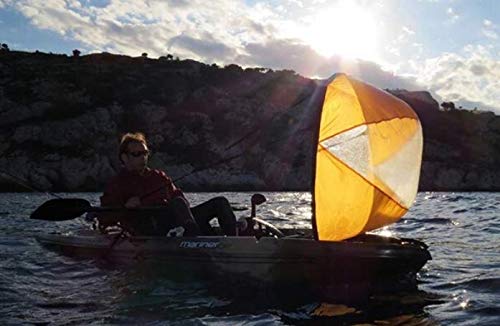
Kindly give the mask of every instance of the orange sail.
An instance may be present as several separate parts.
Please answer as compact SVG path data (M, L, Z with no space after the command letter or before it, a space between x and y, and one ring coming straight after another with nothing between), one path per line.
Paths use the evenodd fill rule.
M342 240L396 222L406 213L416 197L422 156L423 141L421 125L415 112L404 102L386 92L342 74L337 74L328 83L324 100L322 106L316 157L313 197L313 226L319 240Z

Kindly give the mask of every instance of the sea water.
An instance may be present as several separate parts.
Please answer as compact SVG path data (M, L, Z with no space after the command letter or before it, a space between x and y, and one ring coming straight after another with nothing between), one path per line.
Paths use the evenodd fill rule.
M138 266L118 267L94 260L77 259L61 255L41 247L33 237L38 234L71 231L90 227L83 219L59 222L29 220L29 215L36 207L52 197L45 194L16 193L0 193L0 324L71 325L82 324L211 325L249 325L344 324L478 325L500 325L500 193L470 193L428 192L419 194L409 213L400 222L377 231L384 234L421 240L428 244L433 259L426 264L419 274L418 291L375 297L362 304L339 302L327 302L313 298L301 298L301 292L290 298L271 299L264 295L242 299L216 291L196 282L176 282L160 277L153 277ZM258 208L258 215L279 227L310 227L310 194L298 192L274 192L265 194L268 200ZM187 197L193 205L217 195L225 195L234 206L248 206L251 193L188 193ZM99 193L62 193L62 197L85 198L97 206ZM238 212L239 217L249 215L249 210Z

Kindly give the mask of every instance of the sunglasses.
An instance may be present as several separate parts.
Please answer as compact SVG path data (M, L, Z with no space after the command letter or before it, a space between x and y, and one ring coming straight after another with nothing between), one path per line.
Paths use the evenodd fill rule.
M137 158L142 156L145 157L143 156L147 156L151 153L150 152L149 150L146 150L142 151L128 152L127 154L133 157Z

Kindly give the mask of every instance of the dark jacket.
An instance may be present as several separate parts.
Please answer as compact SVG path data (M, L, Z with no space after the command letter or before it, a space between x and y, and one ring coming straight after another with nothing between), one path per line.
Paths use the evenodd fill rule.
M103 194L100 198L101 206L122 206L132 197L139 197L141 202L141 206L160 206L165 205L173 198L179 196L184 197L182 191L175 186L170 178L162 171L147 168L143 175L123 169L115 176L110 179ZM98 216L100 226L104 228L109 225L113 225L120 221L123 226L123 217L129 217L136 221L138 216L130 216L130 214L100 213Z
M165 205L171 199L177 196L183 196L182 191L175 186L170 178L162 171L147 168L143 175L123 169L115 176L111 178L106 187L104 193L101 197L101 206L122 206L131 198L136 196L140 198L142 206Z

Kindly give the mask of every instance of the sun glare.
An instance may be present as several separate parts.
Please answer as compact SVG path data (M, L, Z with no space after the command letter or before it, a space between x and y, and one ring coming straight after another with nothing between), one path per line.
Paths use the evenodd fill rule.
M376 59L376 23L374 17L367 11L361 7L346 1L337 6L331 7L319 13L313 19L305 41L314 49L323 56L328 57L335 55L339 55L348 58Z

